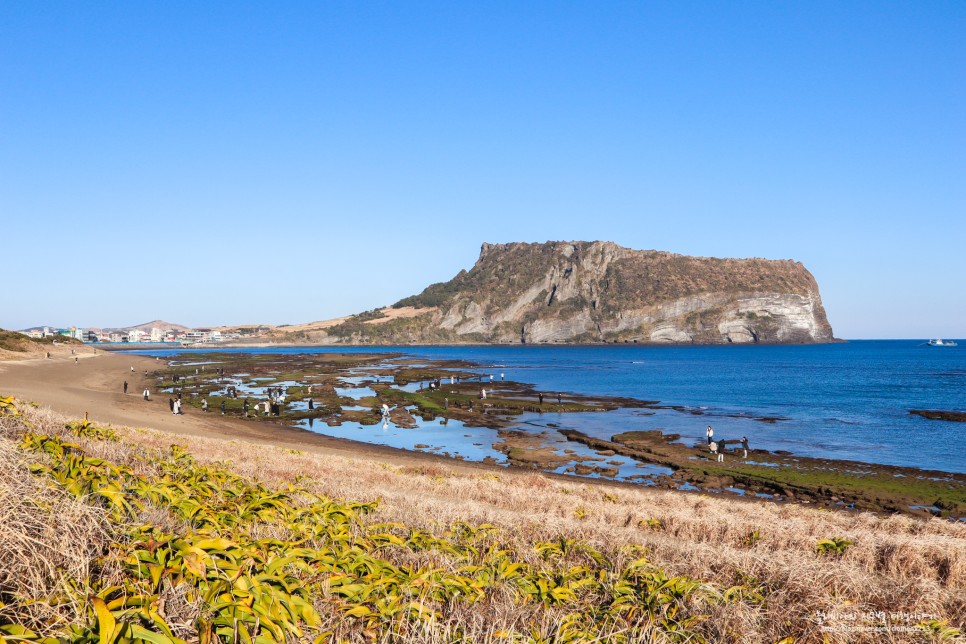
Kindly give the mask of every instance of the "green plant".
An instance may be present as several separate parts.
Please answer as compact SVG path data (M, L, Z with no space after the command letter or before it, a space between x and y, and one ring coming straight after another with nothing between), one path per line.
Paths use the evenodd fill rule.
M816 544L815 549L819 554L826 555L840 556L844 554L849 547L855 543L853 541L839 537L819 540Z
M648 519L643 519L638 522L638 527L654 530L659 530L663 527L662 523L659 519L655 518L646 518Z
M959 628L949 626L947 621L943 620L928 619L919 622L918 626L923 632L932 636L939 641L962 641L965 633Z

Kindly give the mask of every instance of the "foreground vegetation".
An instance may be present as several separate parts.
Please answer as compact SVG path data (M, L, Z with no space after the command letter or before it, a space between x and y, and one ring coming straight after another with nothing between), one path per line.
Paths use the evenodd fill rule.
M401 467L371 460L305 454L222 441L178 438L146 430L123 430L70 420L8 399L0 400L0 633L14 641L359 641L451 642L734 641L922 641L923 635L952 639L966 611L966 527L941 521L842 514L549 479L544 476L473 468L453 470L427 460ZM844 626L881 627L868 633L820 630L830 614L862 613ZM896 623L912 631L881 630Z

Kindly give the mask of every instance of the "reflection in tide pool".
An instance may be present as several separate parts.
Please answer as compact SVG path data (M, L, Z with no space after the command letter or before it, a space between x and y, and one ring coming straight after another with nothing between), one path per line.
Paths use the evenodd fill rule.
M345 422L340 426L330 426L323 422L315 422L310 424L308 420L299 421L297 425L305 429L324 435L412 450L425 451L441 454L447 454L453 457L461 456L467 460L481 461L488 457L496 458L501 462L505 460L504 455L490 447L497 439L496 431L488 428L465 427L462 422L450 419L444 424L441 419L429 421L423 420L418 416L413 416L419 427L411 429L402 428L391 422L366 425L356 422Z
M318 434L411 450L423 451L481 462L488 457L505 466L509 463L503 453L492 447L501 440L497 430L479 427L467 427L461 421L437 419L427 421L416 415L416 407L407 407L418 426L414 428L403 428L389 421L367 426L357 422L344 422L339 426L330 426L323 422L306 420L299 421L296 425ZM553 429L539 423L542 419L539 414L525 414L520 423L542 438L544 445L551 447L559 455L569 456L573 461L550 471L564 474L578 462L586 465L617 469L617 476L607 477L594 473L584 475L592 478L611 478L619 480L635 480L648 484L647 478L672 475L673 470L663 466L640 463L626 457L614 456L601 456L585 445L569 441Z
M335 392L341 397L347 397L355 400L359 400L363 398L376 396L376 392L372 389L368 387L351 387L347 388L341 387L334 387Z

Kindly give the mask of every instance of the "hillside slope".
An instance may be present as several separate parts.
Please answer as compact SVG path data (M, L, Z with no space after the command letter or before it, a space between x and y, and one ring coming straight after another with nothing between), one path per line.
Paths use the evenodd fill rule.
M363 313L311 334L311 341L366 343L534 343L557 342L732 343L814 343L834 340L815 280L802 264L791 260L727 259L686 256L651 250L631 250L607 241L485 244L475 265L447 282L431 285L419 294L402 300L391 307ZM395 314L405 308L407 315Z

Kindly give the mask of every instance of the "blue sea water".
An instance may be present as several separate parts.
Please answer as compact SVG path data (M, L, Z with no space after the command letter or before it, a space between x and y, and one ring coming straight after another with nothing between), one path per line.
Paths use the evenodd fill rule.
M939 348L925 347L921 341L890 341L856 341L825 345L711 346L547 346L290 347L247 349L204 349L250 353L397 352L428 359L462 359L478 364L480 373L528 383L542 391L597 395L624 396L685 407L684 411L669 409L624 409L603 413L525 415L516 421L522 430L556 432L550 423L605 438L624 431L658 429L679 434L687 444L704 440L705 426L712 425L718 438L737 439L747 435L752 447L793 452L802 455L966 473L966 423L930 420L908 414L910 409L966 410L966 346ZM135 353L166 356L190 354L190 349L134 351ZM432 439L440 451L451 451L445 443L447 433L435 428ZM465 441L463 430L452 428L453 448ZM344 436L346 431L316 424L314 430ZM779 417L783 420L768 424L753 417ZM367 441L367 434L352 437Z

